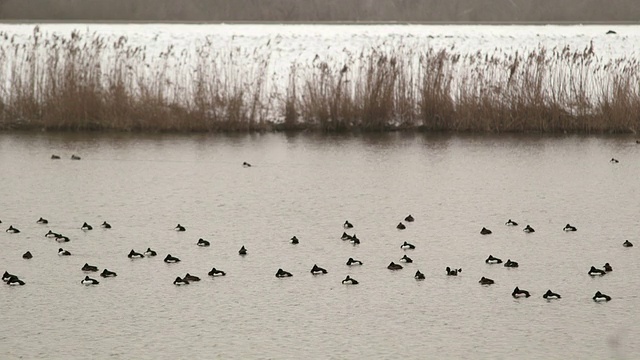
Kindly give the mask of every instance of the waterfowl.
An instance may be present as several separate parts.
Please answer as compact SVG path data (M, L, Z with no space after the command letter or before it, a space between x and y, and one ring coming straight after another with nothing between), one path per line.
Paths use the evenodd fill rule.
M350 241L352 244L356 245L360 244L360 240L359 239L356 235L355 233L351 238Z
M6 282L7 281L12 277L16 275L11 274L6 271L5 271L2 277L2 280Z
M288 272L283 270L284 269L279 268L275 276L279 278L289 277L293 276L292 274Z
M25 285L24 281L20 280L17 276L13 275L12 275L6 280L6 284L8 285L15 286L20 286Z
M51 157L52 160L55 160L60 159L60 156L55 154L52 154Z
M411 263L414 261L406 255L405 255L399 260L402 261L406 263Z
M509 259L508 259L506 263L504 263L504 267L516 268L519 267L519 264L516 262Z
M613 270L610 264L608 262L604 264L604 268L605 272L609 272L613 271Z
M61 248L59 248L58 253L59 256L70 256L71 254L70 252Z
M61 234L55 234L55 241L62 243L63 242L68 242L71 240L68 237Z
M316 265L315 263L310 272L315 275L320 274L327 274L327 270L318 266L317 267L317 263Z
M415 220L413 216L410 213L404 220L407 222L413 222Z
M492 233L492 231L484 227L483 227L480 232L480 234L485 235L493 234Z
M156 256L157 254L157 252L149 248L148 247L144 254L145 255L151 257Z
M175 285L188 285L189 283L188 281L180 278L181 277L176 277L176 278L173 283Z
M45 219L41 217L35 222L38 224L48 224L48 220Z
M243 245L239 251L239 255L242 255L243 256L247 254L247 251L245 247Z
M88 286L89 285L98 285L99 283L100 282L96 280L89 277L90 276L85 276L85 279L81 281L81 283Z
M93 227L85 222L84 222L81 228L83 230L92 230L93 228Z
M400 230L406 229L406 226L401 222L395 227Z
M115 277L118 275L115 272L104 269L100 276L104 278L111 277Z
M82 268L82 271L91 272L97 272L98 270L99 269L95 266L90 265L87 263L86 262Z
M45 234L45 237L52 238L54 238L60 235L60 234L53 232L50 230Z
M108 223L105 221L101 224L101 225L102 228L109 229L113 227Z
M213 277L218 276L224 276L227 274L224 271L216 269L214 266L210 272L208 272L208 275Z
M593 297L592 299L597 302L600 301L610 301L611 299L611 297L598 291L597 291Z
M446 267L446 272L448 276L457 276L459 272L462 272L462 269L451 269L450 267Z
M343 281L342 279L342 284L355 285L359 283L358 281L352 278L348 275L347 276Z
M566 225L563 229L563 231L569 232L572 231L577 231L577 228L573 226L569 225L571 224L566 224Z
M7 229L6 230L7 233L20 233L20 229L19 231L16 227L15 229L11 224L10 227Z
M243 162L243 167L249 167L253 166L251 164L247 162Z
M387 269L392 270L399 270L403 269L402 265L398 264L396 264L393 262L391 262L387 267Z
M352 258L349 258L346 264L346 265L350 266L355 265L363 265L363 264L360 260L356 260Z
M610 30L605 33L608 35L613 35L617 34L617 32L612 30Z
M524 296L525 297L530 297L530 293L529 292L525 290L521 290L517 287L513 290L512 295L512 297L516 298Z
M509 220L505 223L505 225L510 226L517 226L518 224L518 223L511 220L512 219L507 219Z
M180 259L176 257L171 256L171 254L169 254L165 257L164 262L167 263L175 263L180 262Z
M619 160L615 159L616 158L611 158L610 162L613 163L619 163Z
M22 258L25 259L30 259L34 256L29 252L31 251L28 251L22 255Z
M291 244L298 244L299 242L298 238L295 236L293 236L290 240Z
M345 229L349 229L353 228L353 226L347 219L343 225L343 226Z
M491 278L482 277L479 281L480 284L483 285L491 285L495 283L494 280L490 279Z
M129 259L140 258L144 258L144 255L140 253L136 252L132 249L128 255L127 255Z
M629 240L625 240L624 244L623 242L623 247L633 247L633 245Z
M181 232L186 231L186 228L180 224L177 224L177 226L175 228L176 231L180 231Z
M492 257L494 256L490 255L489 256L485 261L485 263L490 264L498 264L503 262L500 258Z
M414 277L417 280L423 280L425 279L425 275L418 270L415 274Z
M415 249L415 247L414 245L409 243L405 241L400 247L402 249L407 250L411 250Z
M347 234L348 233L344 232L343 233L341 237L341 240L351 240L352 236Z
M591 276L602 276L606 274L606 273L604 270L598 269L593 266L592 265L588 273Z
M529 226L531 225L528 225L522 230L526 233L532 233L536 231L531 227Z
M196 245L202 247L208 247L210 246L210 242L201 238L200 238L197 243Z
M81 157L74 154L71 156L71 160L81 160Z
M183 277L183 280L185 280L189 282L196 282L200 281L200 278L196 276L192 275L188 273Z
M549 289L544 295L543 293L543 298L546 299L559 299L562 297L558 294L553 292Z

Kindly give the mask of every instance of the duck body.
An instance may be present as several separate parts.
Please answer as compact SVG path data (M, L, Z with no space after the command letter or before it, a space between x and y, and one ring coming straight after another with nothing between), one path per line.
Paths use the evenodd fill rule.
M85 222L84 222L81 228L83 230L92 230L93 228L92 226Z
M495 281L489 278L483 277L478 281L482 285L491 285L495 283Z
M25 282L21 280L16 276L15 275L11 275L6 281L6 284L12 286L20 286L25 285Z
M507 219L509 220L505 223L505 225L510 226L517 226L518 224L517 222L510 220L512 219Z
M401 249L408 250L414 250L415 248L415 246L414 245L409 243L405 241L400 247Z
M186 228L180 224L176 224L178 225L173 229L179 232L182 232L186 231Z
M176 257L174 257L170 254L168 254L163 261L166 263L175 263L180 262L180 259Z
M48 224L48 220L45 219L41 217L35 222L38 224Z
M110 224L105 221L101 224L101 227L106 229L110 229L113 227Z
M173 283L175 285L180 286L184 285L188 285L189 283L188 281L181 278L177 276Z
M414 217L410 214L407 216L406 216L404 220L406 221L404 222L413 222L415 221Z
M348 275L343 281L342 279L342 284L353 285L355 285L359 283L358 281L352 278Z
M519 289L517 286L512 293L512 297L517 298L522 297L526 297L526 298L530 297L530 293L528 291Z
M624 244L623 242L623 247L633 247L633 245L629 240L625 240Z
M577 228L569 224L565 224L567 225L563 228L563 231L568 232L572 232L577 231Z
M183 280L185 280L189 282L197 282L201 280L198 276L190 275L192 274L187 273L183 278Z
M504 263L504 267L513 268L518 268L519 266L520 265L516 262L509 259L508 259L506 263Z
M245 247L243 245L239 251L239 255L243 256L246 255L247 255L247 251Z
M528 225L522 230L526 233L533 233L536 231L529 225Z
M396 227L397 229L402 230L406 229L406 227L401 221Z
M598 269L593 266L592 265L588 273L591 276L602 276L606 274L606 271L604 270Z
M562 297L558 294L553 292L549 289L544 295L543 293L543 298L546 299L559 299Z
M157 252L149 248L148 247L144 254L145 255L151 257L156 256L157 254Z
M597 291L593 297L592 299L597 302L603 301L607 302L611 300L611 297L598 291Z
M97 272L98 270L99 269L95 266L90 265L87 263L86 262L82 268L82 271L89 272Z
M104 269L100 276L104 278L111 277L115 277L118 275L115 272Z
M210 242L201 238L200 238L197 243L196 245L202 247L208 247L210 246Z
M357 265L363 265L363 264L360 260L356 260L352 258L349 258L346 264L346 265L350 266Z
M291 277L294 276L290 273L280 268L275 275L278 278Z
M481 235L487 235L492 234L492 231L484 227L483 227L480 232Z
M72 254L68 251L63 249L64 248L59 248L58 253L59 256L69 256Z
M219 270L214 267L208 274L208 275L213 277L220 276L224 276L227 274L224 271L220 270Z
M8 233L17 234L15 233L20 233L20 230L16 228L11 225L10 226L10 227L6 229L6 232Z
M451 269L450 267L446 267L445 271L446 269L447 276L457 276L459 272L462 272L462 270L461 268L457 269Z
M490 264L499 264L503 262L500 258L497 258L491 255L489 255L489 256L485 261L485 263Z
M351 224L348 220L343 224L343 228L348 229L349 229L353 228L353 224Z
M33 256L30 251L28 251L22 255L22 258L25 259L32 259L33 257Z
M144 258L144 255L140 253L136 252L132 249L128 255L126 256L131 259L135 259Z
M315 275L322 274L327 274L327 270L321 267L317 266L317 264L314 264L314 265L310 271L312 275L313 274Z
M86 286L93 285L98 285L99 283L100 282L96 280L89 277L90 276L85 276L85 279L84 279L80 282L84 285L88 285Z
M393 262L391 262L387 267L387 269L392 270L399 270L403 269L402 265L398 264L396 264Z

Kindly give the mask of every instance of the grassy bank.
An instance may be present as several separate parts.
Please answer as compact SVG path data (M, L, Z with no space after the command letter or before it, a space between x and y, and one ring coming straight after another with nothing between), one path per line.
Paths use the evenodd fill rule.
M310 63L291 63L282 82L272 75L268 44L255 50L231 49L222 51L210 42L200 43L194 53L176 52L171 44L158 57L150 58L145 48L130 46L124 36L112 42L94 34L74 32L69 37L43 36L36 27L28 43L18 43L8 34L0 34L0 129L148 131L258 131L300 129L328 131L382 131L402 129L434 131L505 132L548 132L615 133L636 132L640 125L640 81L637 59L620 59L603 63L592 47L578 50L540 48L525 54L459 54L452 51L431 49L417 50L403 46L365 49L361 53L349 55L347 60L317 59ZM237 64L239 58L250 59L250 66Z

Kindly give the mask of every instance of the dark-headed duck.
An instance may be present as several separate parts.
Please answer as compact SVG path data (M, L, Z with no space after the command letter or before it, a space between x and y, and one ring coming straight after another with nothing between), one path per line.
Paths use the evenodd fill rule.
M415 219L414 218L410 213L408 216L406 216L404 220L407 222L414 222Z
M251 164L247 162L243 162L243 167L247 167L247 168L252 166Z
M504 267L515 268L519 267L519 264L516 262L509 259L504 263Z
M406 229L406 226L401 222L395 227L400 230Z
M546 299L559 299L562 297L558 294L553 292L549 289L544 295L543 293L543 298Z
M89 272L97 272L98 270L99 269L95 266L90 265L87 263L86 262L82 268L82 271Z
M81 283L88 286L89 285L98 285L99 283L100 282L96 280L89 277L90 276L85 276L85 279L82 280Z
M299 239L295 236L294 236L290 239L290 243L293 244L299 244Z
M45 219L41 217L35 222L38 224L48 224L48 220Z
M20 229L19 231L16 227L15 229L11 224L10 227L7 229L6 230L7 233L20 233Z
M316 265L315 263L310 272L315 275L320 274L327 274L327 270L318 266L317 267L317 263Z
M33 257L33 256L30 251L28 251L22 255L22 258L25 259L32 259Z
M182 278L185 280L189 282L195 282L200 281L200 278L196 276L192 275L188 273Z
M563 231L568 232L577 231L577 228L569 224L565 224L567 225L563 228Z
M184 285L188 285L189 283L189 282L177 276L173 283L175 285L179 285L177 286Z
M111 277L115 277L118 275L115 272L111 271L107 270L109 269L104 269L100 276L104 278Z
M405 255L399 260L406 263L411 263L414 261L411 258L406 255Z
M510 226L517 226L518 224L517 222L510 220L512 219L507 219L509 220L505 223L505 225Z
M608 262L604 264L604 268L605 272L609 272L613 271L613 270L610 264Z
M606 274L606 273L604 270L598 269L593 266L592 265L588 273L591 276L602 276Z
M343 225L344 228L347 229L353 228L353 226L347 219Z
M208 275L213 277L218 276L224 276L227 274L224 271L216 269L214 266L211 271L208 274Z
M178 225L173 229L180 232L182 232L186 231L186 228L180 224L176 224Z
M593 297L592 299L597 302L602 301L610 301L611 299L611 297L598 291L597 291Z
M350 266L355 265L360 265L364 264L359 260L356 260L352 258L349 258L346 264L346 265Z
M157 252L149 248L148 247L144 254L145 255L151 257L156 256L157 254Z
M208 247L210 246L210 242L201 238L200 238L197 243L196 245L202 247Z
M51 157L52 160L56 160L60 159L60 156L55 154L52 154Z
M176 257L174 257L170 254L169 254L165 257L164 262L167 263L175 263L180 262L180 259Z
M419 270L415 272L414 278L417 280L423 280L425 279L425 275L421 272Z
M72 160L81 160L81 157L74 154L72 154L71 159Z
M512 293L512 297L516 298L521 297L530 297L530 293L528 291L519 289L517 286L513 291Z
M6 280L6 284L8 285L15 286L20 286L25 285L24 281L20 280L17 276L13 275L12 275Z
M113 227L108 223L105 221L101 224L101 225L102 228L109 229Z
M415 249L415 247L414 245L409 243L405 241L400 247L402 249L407 250L411 250Z
M502 260L499 258L493 257L492 255L488 255L490 256L485 260L485 263L490 264L497 264L502 263Z
M72 254L68 251L63 249L64 248L59 248L58 253L59 256L69 256Z
M532 233L536 231L529 225L528 225L522 230L526 233Z
M629 240L625 240L624 244L623 242L623 247L633 247L633 245Z
M459 272L462 272L462 270L461 268L457 269L451 269L450 267L446 267L446 272L448 276L457 276Z
M85 222L84 222L81 228L83 230L92 230L93 228L92 226Z
M482 277L479 281L480 284L483 285L491 285L495 283L494 280L490 279L491 278Z
M352 236L347 234L348 233L344 232L343 233L341 237L341 240L351 240L352 238Z
M65 236L61 234L55 234L55 241L60 243L64 242L68 242L70 241L69 237Z
M403 269L402 265L398 264L396 264L393 262L391 262L387 267L387 269L392 270L398 270Z
M492 233L492 231L484 227L483 227L480 232L480 234L485 235L493 234Z
M136 252L132 249L128 255L126 256L131 259L144 258L144 255L140 253Z
M247 255L247 251L245 247L243 245L239 251L239 255Z
M352 278L351 278L348 274L344 280L342 280L342 284L354 285L358 284L358 281Z
M283 270L284 269L279 268L275 276L279 278L289 277L293 276L292 274L288 272Z

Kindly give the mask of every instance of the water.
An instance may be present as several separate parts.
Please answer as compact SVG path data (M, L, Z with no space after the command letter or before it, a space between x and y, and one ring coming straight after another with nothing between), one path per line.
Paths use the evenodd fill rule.
M460 359L495 358L636 358L640 352L637 310L640 266L635 249L620 246L625 239L638 243L636 228L639 191L640 147L629 137L547 136L488 136L399 134L331 136L302 134L187 135L2 133L0 137L0 189L2 230L13 224L21 234L1 233L0 271L8 270L28 283L22 287L0 286L3 320L0 326L0 358L231 358L317 359L372 358ZM118 272L117 278L103 279L97 287L81 286L84 262ZM339 239L348 218L362 243L356 247ZM521 263L517 270L483 263L489 254ZM173 279L188 272L201 277L202 282L180 287L172 285ZM587 276L589 266L600 267L609 261L615 270L600 279ZM126 258L131 248L143 252L148 246L158 251L158 257L133 260ZM396 273L385 269L391 261L397 262L406 253L415 261ZM43 236L49 229L70 236L71 242L62 245ZM531 291L532 298L514 300L510 295L515 286ZM598 289L614 299L599 305L590 299ZM402 232L394 228L408 213L417 219ZM560 301L546 301L540 297L548 288L563 295ZM315 262L328 270L328 275L312 276L309 272ZM227 276L213 279L205 275L214 266L227 272ZM273 276L279 267L293 273L293 278L278 279ZM497 284L485 288L477 283L481 275L494 279ZM458 277L446 277L445 266L464 269ZM349 268L344 264L350 256L363 261L363 266ZM178 265L161 262L168 253L183 259ZM356 286L340 285L347 274L361 282ZM418 268L428 277L420 283L412 278ZM401 251L403 240L416 244L416 250ZM579 228L574 234L561 231L567 222ZM212 242L208 249L195 246L200 237ZM73 252L71 257L57 257L59 246ZM521 232L526 223L537 229L532 235ZM95 226L91 232L79 230L84 221ZM250 252L245 258L236 253L243 244ZM490 236L478 234L483 225L494 231ZM516 227L503 226L509 218L521 223ZM29 249L35 257L29 261L20 256ZM188 229L182 233L172 230L179 222ZM40 215L49 220L49 225L35 224ZM299 245L288 244L294 234L301 240ZM112 230L98 227L105 220L112 224ZM73 153L83 157L80 161L68 160ZM50 160L51 154L60 154L62 160ZM243 169L243 160L254 165Z

